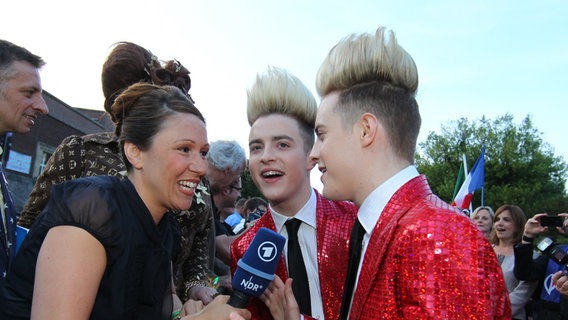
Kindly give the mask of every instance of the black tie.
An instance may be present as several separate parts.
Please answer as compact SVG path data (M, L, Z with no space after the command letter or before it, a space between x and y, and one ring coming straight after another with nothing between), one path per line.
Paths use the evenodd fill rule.
M292 288L300 309L301 314L307 315L311 315L311 307L309 285L306 269L303 258L299 242L297 233L302 221L294 218L286 221L285 225L288 233L288 245L287 249L288 257L288 271L289 275L293 280Z
M348 315L350 308L352 297L354 292L354 288L358 271L358 268L361 256L362 246L362 241L365 234L365 230L362 226L358 219L356 219L351 232L349 243L349 258L347 275L345 283L339 320L344 320L348 319Z

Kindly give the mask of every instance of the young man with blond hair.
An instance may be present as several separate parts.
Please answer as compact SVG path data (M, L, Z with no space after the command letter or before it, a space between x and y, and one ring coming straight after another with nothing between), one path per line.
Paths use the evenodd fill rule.
M511 310L507 291L498 262L489 243L466 216L456 211L433 194L424 175L419 174L413 162L421 120L415 96L418 86L418 73L413 59L397 42L394 33L380 28L373 34L349 35L333 47L319 69L317 77L317 90L322 99L316 119L316 141L311 154L322 174L323 196L333 200L352 200L359 208L358 216L352 232L351 250L359 259L351 259L344 294L340 319L511 319Z
M265 227L282 234L287 240L283 257L279 262L274 283L282 289L286 280L287 288L293 292L299 305L291 309L277 298L273 304L264 305L268 300L263 297L263 301L253 298L247 307L252 312L252 319L265 319L280 318L286 312L296 312L298 319L300 311L306 317L337 319L343 284L336 280L344 278L347 265L347 242L350 228L356 215L356 208L352 203L327 200L310 185L310 171L315 165L308 157L314 141L314 123L317 110L317 105L313 96L300 80L282 69L271 68L264 74L258 75L256 81L248 93L247 115L250 126L249 145L250 154L249 167L252 179L269 203L268 211L239 238L233 242L231 268L234 273L238 261L244 254L259 229ZM269 294L272 288L264 292Z

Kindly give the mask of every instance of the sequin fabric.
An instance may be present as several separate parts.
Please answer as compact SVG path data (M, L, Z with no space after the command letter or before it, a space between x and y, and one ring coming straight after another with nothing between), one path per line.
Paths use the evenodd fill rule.
M337 319L339 315L344 283L346 275L348 258L348 242L350 231L357 214L357 208L352 203L329 201L316 191L317 203L316 221L317 231L318 266L324 314L326 319ZM276 230L271 214L266 214L240 237L233 242L231 249L231 273L235 272L238 260L242 257L252 241L259 228L264 227ZM253 320L273 319L268 309L260 299L252 298L246 308L251 312ZM285 261L281 257L276 273L284 282L288 277ZM307 315L304 319L311 319Z
M500 267L489 243L470 221L463 215L432 194L425 177L422 175L411 180L395 193L383 211L372 233L363 262L350 314L350 320L374 319L511 319L511 309L508 294Z
M64 139L47 162L45 169L38 178L18 221L19 225L29 228L46 205L53 185L80 177L104 175L117 176L126 169L119 151L118 142L113 132L105 132L79 136L70 136ZM212 216L212 211L211 199L208 190L209 183L204 178L200 185L202 189L197 191L190 210L182 211L175 215L181 229L181 246L174 260L174 281L178 295L183 301L187 300L187 293L192 284L205 283L207 278L208 262L207 237L210 227L209 220Z

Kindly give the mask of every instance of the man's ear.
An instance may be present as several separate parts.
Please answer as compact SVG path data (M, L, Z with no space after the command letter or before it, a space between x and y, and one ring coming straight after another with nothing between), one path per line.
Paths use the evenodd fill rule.
M130 162L133 167L137 169L142 169L143 167L143 159L141 150L134 144L128 141L127 140L124 144L124 152L126 156L128 162Z
M377 131L379 126L377 117L370 113L364 113L359 120L358 125L358 130L360 130L360 137L362 145L366 147L373 143L376 138Z
M317 164L317 160L313 158L308 156L306 168L309 175L309 173Z

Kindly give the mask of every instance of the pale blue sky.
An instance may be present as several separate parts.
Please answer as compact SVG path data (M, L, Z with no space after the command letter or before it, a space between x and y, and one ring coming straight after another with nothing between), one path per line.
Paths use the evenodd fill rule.
M321 62L331 47L340 39L351 33L374 32L378 26L383 25L395 31L399 42L413 57L419 69L420 83L417 99L424 119L419 142L431 131L439 131L440 124L463 117L478 119L484 115L492 119L508 112L513 114L517 123L530 113L536 127L543 132L543 139L553 146L556 154L568 159L568 145L565 140L567 110L564 83L568 71L568 1L365 1L361 0L341 1L214 1L135 1L105 0L86 3L74 1L34 1L10 1L3 4L0 22L0 37L26 47L44 58L48 63L42 71L43 88L73 107L102 109L103 97L100 82L101 67L112 43L123 40L135 42L149 49L161 59L177 58L192 72L192 95L207 119L210 140L235 139L248 149L248 124L246 120L246 90L252 83L256 74L271 65L287 69L296 75L315 93L315 75ZM320 179L313 179L317 188Z

